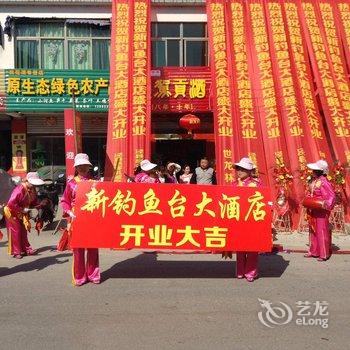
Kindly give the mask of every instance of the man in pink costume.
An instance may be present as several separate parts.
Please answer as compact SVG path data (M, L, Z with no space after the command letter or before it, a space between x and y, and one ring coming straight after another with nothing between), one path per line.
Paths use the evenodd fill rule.
M140 164L141 172L136 175L135 180L136 183L160 183L159 179L156 173L155 172L155 168L158 166L155 164L150 162L149 160L145 159L146 160L142 160Z
M15 258L20 259L25 255L32 255L38 252L30 246L26 232L30 232L29 212L32 207L39 207L35 186L39 186L44 184L36 172L31 172L26 175L26 180L14 189L8 202L4 209L9 239L9 254L14 256Z
M253 282L258 276L258 252L237 252L236 257L236 272L237 278L241 279L245 277L249 282ZM235 168L238 179L233 183L233 186L238 187L258 187L262 185L259 179L252 177L253 172L256 167L252 161L248 158L243 158L237 163L235 163Z
M309 190L307 196L320 200L322 204L322 208L314 209L308 209L309 221L309 237L310 241L309 252L304 256L308 258L313 257L318 258L318 261L325 261L331 256L331 233L329 227L329 215L335 204L335 193L332 185L328 180L326 176L328 172L328 165L326 161L322 160L319 160L315 163L311 163L307 165L309 169L313 170L313 177L309 186Z
M72 282L74 286L80 286L88 282L96 284L100 283L100 277L99 260L98 249L94 248L85 249L83 248L73 248L73 255ZM82 181L89 181L89 170L91 166L88 155L83 153L80 153L75 156L74 166L76 171L76 176L67 183L61 202L63 208L64 216L69 220L68 227L76 216L74 213L74 207L76 195L77 184ZM87 252L86 263L85 260L85 250Z

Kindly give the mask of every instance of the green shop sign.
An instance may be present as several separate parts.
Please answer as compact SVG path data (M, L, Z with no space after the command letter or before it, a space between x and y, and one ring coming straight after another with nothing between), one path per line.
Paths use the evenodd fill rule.
M75 70L33 70L13 69L0 71L0 111L11 112L61 112L65 109L72 108L74 102L76 110L80 111L95 112L103 112L108 110L109 71Z

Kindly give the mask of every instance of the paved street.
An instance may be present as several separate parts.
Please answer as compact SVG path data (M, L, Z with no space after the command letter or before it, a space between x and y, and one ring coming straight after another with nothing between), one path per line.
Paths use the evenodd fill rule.
M16 260L7 255L4 241L0 242L0 349L187 349L317 349L345 349L349 343L349 255L334 255L330 261L323 263L303 258L301 254L261 255L261 278L253 283L233 278L235 263L231 261L223 261L219 255L203 254L158 254L133 251L121 252L102 250L100 256L103 280L101 285L89 284L78 288L70 285L71 256L69 252L58 253L52 249L59 236L52 236L50 232L43 232L39 238L32 232L30 239L34 247L39 247L39 255ZM328 301L329 327L296 325L297 301ZM258 312L262 310L257 298L269 300L277 305L280 300L289 305L294 313L293 320L287 324L268 328L258 321Z

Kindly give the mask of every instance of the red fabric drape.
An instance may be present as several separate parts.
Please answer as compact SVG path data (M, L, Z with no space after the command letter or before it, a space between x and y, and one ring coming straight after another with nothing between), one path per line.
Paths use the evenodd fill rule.
M264 184L269 184L269 180L267 174L267 170L265 154L266 151L262 136L259 112L254 101L254 96L252 78L253 67L252 63L251 48L248 44L247 33L247 17L245 16L244 1L240 0L228 1L228 35L232 50L232 85L234 97L235 119L235 125L237 129L234 139L237 148L236 159L249 156L257 166L261 178Z
M253 88L253 95L257 116L257 118L260 122L267 166L267 174L269 181L269 185L273 190L275 181L274 170L277 164L285 164L289 167L289 159L286 145L284 132L282 127L281 116L279 112L276 87L274 79L268 34L263 1L256 0L246 2L244 15L246 22L247 43L250 48L251 58L251 80Z
M236 136L236 128L234 122L237 118L233 105L234 99L232 85L232 53L230 44L227 35L227 24L226 1L222 0L208 0L207 6L209 42L212 72L212 88L214 100L213 102L214 122L214 126L216 153L216 165L217 179L219 184L231 184L234 179L233 174L234 162L237 153L236 146L238 144L233 141Z
M132 174L134 169L140 162L143 158L149 158L150 154L151 112L151 83L150 72L151 56L150 47L151 43L150 38L150 7L151 5L150 0L138 0L130 3L133 15L133 26L132 30L133 34L130 49L132 61L130 95L130 112L129 119L131 123L129 130L129 135L130 139L129 146L129 158L128 173Z
M112 5L111 49L110 70L110 96L108 120L107 143L107 150L105 170L105 179L120 182L124 180L124 175L128 170L129 151L128 153L129 129L130 85L131 64L130 55L130 48L132 23L132 19L129 1L125 0L113 0Z
M320 2L315 0L306 2L304 1L298 5L301 21L304 31L316 84L329 133L336 160L340 161L342 164L349 165L350 159L350 96L349 80L340 38L336 28L336 23L331 3L324 1ZM346 184L346 201L348 202L350 191L349 175ZM346 219L350 219L348 211Z
M65 141L65 155L66 175L67 179L70 176L74 176L74 159L76 154L82 152L82 128L81 113L77 112L72 109L65 109L64 112Z
M120 182L126 180L124 174L132 175L134 169L142 159L149 156L150 149L151 105L150 66L150 0L127 1L123 0L114 0L112 4L111 67L110 105L108 122L107 153L105 172L106 179Z

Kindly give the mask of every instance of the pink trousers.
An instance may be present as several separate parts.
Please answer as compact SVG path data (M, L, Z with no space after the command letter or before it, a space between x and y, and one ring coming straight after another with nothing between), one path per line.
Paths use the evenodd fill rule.
M100 277L99 260L98 249L92 248L91 249L75 248L73 251L73 263L72 280L73 284L79 286L87 282L98 283L100 282ZM85 250L87 252L86 263L85 260Z
M9 255L19 255L25 253L31 253L33 250L28 240L28 234L24 226L22 221L15 217L11 217L10 219L6 219L6 223L9 237Z
M236 257L236 273L237 277L240 276L244 276L250 278L257 278L258 276L258 252L237 252Z
M309 253L310 255L324 259L328 259L331 254L331 233L329 229L329 221L327 217L322 218L314 218L315 228L315 232L310 225L309 234L309 238L310 242Z

